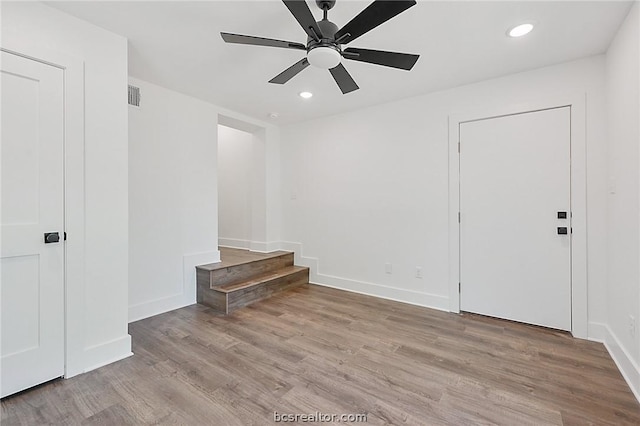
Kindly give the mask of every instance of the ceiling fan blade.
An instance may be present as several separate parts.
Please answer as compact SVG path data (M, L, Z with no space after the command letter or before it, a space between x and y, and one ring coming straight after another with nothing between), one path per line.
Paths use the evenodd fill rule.
M233 34L221 32L220 34L225 42L230 43L264 46L284 48L302 50L306 50L306 46L300 43L265 38L243 35Z
M358 85L355 82L351 76L341 63L339 65L329 70L339 87L343 94L346 94L359 89Z
M308 62L306 57L301 60L285 70L281 73L269 81L269 83L284 84L307 67L309 66L309 62Z
M419 57L419 55L394 52L365 49L353 48L347 48L342 52L345 59L353 60L401 69L410 71L415 64Z
M312 38L317 41L323 37L322 33L314 17L305 0L283 0L284 3L308 35Z
M405 1L398 0L394 1L377 0L372 3L343 27L335 34L335 39L342 44L346 44L354 40L369 31L408 9L416 4L415 0Z

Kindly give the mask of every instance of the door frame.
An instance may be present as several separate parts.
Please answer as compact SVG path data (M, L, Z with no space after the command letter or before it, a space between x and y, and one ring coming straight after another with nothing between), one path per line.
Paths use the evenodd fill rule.
M84 361L85 273L85 171L84 153L85 147L84 122L84 61L66 54L49 50L28 41L12 43L3 40L0 50L4 52L55 67L63 70L64 122L64 160L63 170L64 188L63 192L64 202L64 230L69 236L64 245L64 341L65 354L64 377L68 378L83 373L85 369Z
M449 311L456 313L460 313L460 225L458 219L460 208L460 171L458 147L461 123L568 106L570 107L570 130L571 134L570 149L570 181L572 222L571 255L571 331L574 337L586 339L588 335L587 231L586 210L586 93L573 93L567 95L510 105L477 107L449 115L448 165L449 175L448 181L449 203L448 215L449 231Z

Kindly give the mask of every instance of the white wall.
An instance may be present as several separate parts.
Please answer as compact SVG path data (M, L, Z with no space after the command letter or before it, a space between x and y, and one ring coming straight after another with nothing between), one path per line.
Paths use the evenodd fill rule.
M268 135L262 142L268 152L277 148L277 141L268 133L273 126L235 113L206 102L135 78L130 78L129 83L141 88L141 108L129 107L129 321L134 321L184 306L195 303L195 265L219 262L218 239L218 181L217 172L218 122L219 118L255 129L262 129ZM265 187L277 185L273 178L274 172L266 173L262 170L264 178L260 182ZM279 204L279 198L265 203L267 211L275 210L274 204Z
M233 247L249 248L252 237L252 186L253 138L252 134L226 126L218 125L218 200L219 204L218 217L218 228L220 244Z
M604 339L617 360L622 371L640 399L640 331L638 327L640 319L640 217L639 201L640 179L639 169L640 117L640 39L639 24L640 6L636 3L606 54L606 88L608 111L608 168L611 188L608 197L608 277L607 298L608 308L607 327ZM635 334L630 331L630 316L635 318L636 327Z
M448 115L477 106L490 107L518 104L580 93L587 95L587 141L589 322L600 323L606 320L606 162L604 92L604 56L598 56L339 115L281 128L283 199L283 230L284 248L298 249L312 267L312 280L319 283L441 309L448 310ZM414 278L416 265L423 268L423 279ZM393 274L385 274L386 262L393 264Z
M217 110L213 105L130 77L130 84L141 88L141 108L129 107L129 242L130 246L129 291L129 320L133 321L183 306L195 303L195 264L219 262L217 218Z
M63 55L84 67L79 73L80 99L65 112L80 120L80 150L66 152L67 174L77 176L83 182L65 181L67 199L80 200L65 211L67 218L74 217L73 223L67 223L69 234L67 251L79 243L84 245L83 251L67 258L67 270L79 270L81 275L73 284L73 294L69 294L72 282L67 281L67 322L73 322L67 330L67 340L73 342L67 345L67 375L73 375L129 355L131 346L127 328L128 247L127 150L127 43L126 39L39 3L2 3L2 47L36 57L47 52ZM67 87L74 86L79 82L67 80ZM68 136L76 130L67 128Z

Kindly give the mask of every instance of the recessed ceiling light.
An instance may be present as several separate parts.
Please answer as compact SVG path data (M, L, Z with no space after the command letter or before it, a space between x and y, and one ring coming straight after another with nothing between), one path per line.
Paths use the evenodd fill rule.
M279 117L279 113L275 112L270 112L268 115L269 118L273 119L277 119Z
M299 96L305 99L308 99L312 97L314 95L310 92L304 91L299 93Z
M508 31L508 35L511 37L520 37L525 35L532 31L532 30L534 26L532 23L525 23L516 26L512 28Z

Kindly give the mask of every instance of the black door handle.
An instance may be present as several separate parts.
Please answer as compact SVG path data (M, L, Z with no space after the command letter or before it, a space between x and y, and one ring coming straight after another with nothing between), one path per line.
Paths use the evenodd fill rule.
M44 233L44 243L46 244L53 243L57 243L60 241L60 237L58 232L52 232L50 233Z

